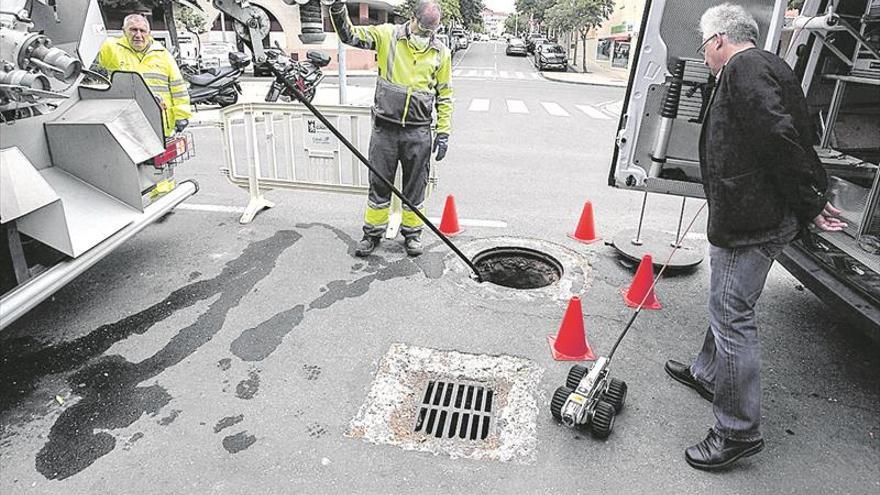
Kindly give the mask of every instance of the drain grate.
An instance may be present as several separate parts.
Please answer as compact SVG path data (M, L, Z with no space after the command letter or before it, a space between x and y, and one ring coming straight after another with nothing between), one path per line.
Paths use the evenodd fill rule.
M428 380L413 431L440 438L471 440L484 440L488 437L491 427L493 398L494 394L493 390L480 384L448 381Z

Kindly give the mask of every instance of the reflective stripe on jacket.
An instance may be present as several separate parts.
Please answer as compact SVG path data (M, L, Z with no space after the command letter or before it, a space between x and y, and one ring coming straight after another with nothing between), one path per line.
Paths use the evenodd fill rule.
M373 111L377 117L404 125L426 125L431 123L433 108L437 110L437 133L451 133L451 115L453 109L451 79L451 54L448 48L435 38L425 51L414 51L407 40L408 24L400 25L385 24L372 26L353 26L343 4L342 8L331 7L331 18L334 28L343 42L357 48L373 50L377 52L379 74Z
M188 89L188 85L182 76L176 62L172 56L160 43L152 41L144 52L138 52L133 49L126 38L108 38L100 49L96 62L111 74L116 71L136 72L141 75L152 93L164 102L166 109L163 113L163 125L166 137L172 134L177 120L188 119L192 116Z

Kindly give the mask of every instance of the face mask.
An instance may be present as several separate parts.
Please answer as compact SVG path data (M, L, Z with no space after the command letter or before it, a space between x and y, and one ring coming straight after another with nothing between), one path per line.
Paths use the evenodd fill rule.
M410 44L413 49L417 51L423 51L427 49L431 40L431 36L425 36L410 34L409 39Z

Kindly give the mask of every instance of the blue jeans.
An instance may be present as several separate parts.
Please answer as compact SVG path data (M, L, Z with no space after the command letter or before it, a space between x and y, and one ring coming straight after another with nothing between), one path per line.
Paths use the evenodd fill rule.
M709 307L710 323L702 348L691 367L691 374L709 390L714 392L713 412L716 418L715 432L721 437L739 441L753 441L761 438L760 425L762 394L760 380L761 359L755 308L774 258L780 254L786 243L771 242L757 245L737 248L725 248L710 246L710 282Z

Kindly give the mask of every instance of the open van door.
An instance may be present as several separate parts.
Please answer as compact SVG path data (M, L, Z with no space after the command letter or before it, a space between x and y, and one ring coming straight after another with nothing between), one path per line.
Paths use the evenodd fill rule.
M833 310L835 315L866 329L869 336L880 343L880 172L880 39L880 0L805 0L798 16L785 21L787 1L738 0L757 20L759 28L758 46L782 56L801 80L808 106L820 136L816 149L829 177L829 200L843 210L842 218L850 225L844 232L809 231L786 248L778 260L793 275ZM697 51L700 45L699 19L705 10L723 1L694 1L648 0L640 29L609 176L609 186L693 198L704 198L699 165L698 144L701 125L716 82Z
M616 140L609 180L609 186L690 197L704 197L699 168L698 145L701 124L714 84L714 78L697 52L702 40L699 28L699 18L706 9L725 2L706 0L681 1L671 0L647 0ZM738 0L754 17L759 25L759 46L774 52L778 42L787 2L778 0Z

